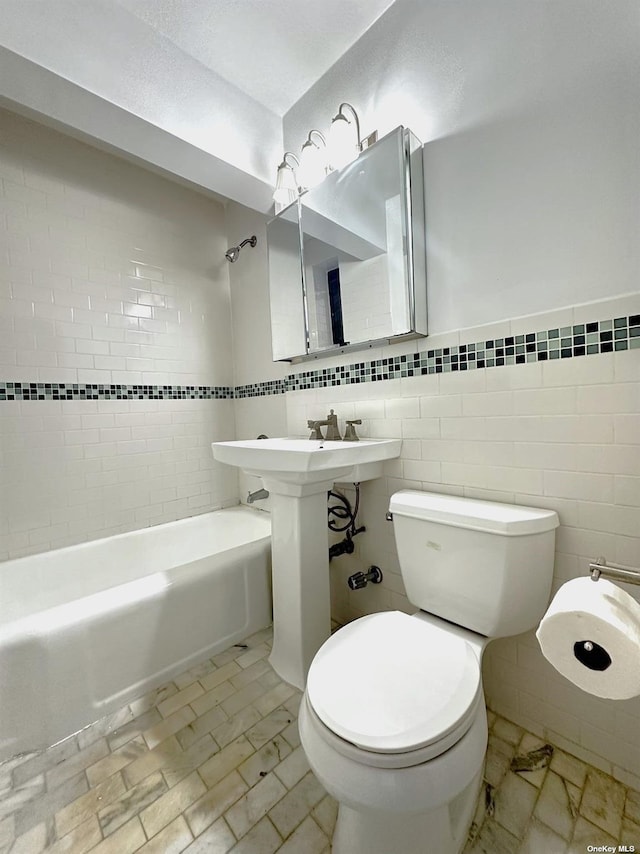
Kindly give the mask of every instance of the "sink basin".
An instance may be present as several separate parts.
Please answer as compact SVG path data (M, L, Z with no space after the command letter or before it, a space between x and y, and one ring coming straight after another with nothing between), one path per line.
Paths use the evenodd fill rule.
M364 439L357 442L328 441L288 438L275 438L272 439L223 442L212 443L213 456L218 461L239 467L247 473L295 484L315 483L336 480L359 482L381 476L383 461L397 457L400 453L401 439Z

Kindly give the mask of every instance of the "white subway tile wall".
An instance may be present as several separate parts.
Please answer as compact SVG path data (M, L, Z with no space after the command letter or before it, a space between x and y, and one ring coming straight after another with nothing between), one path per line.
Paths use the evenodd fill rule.
M229 297L224 210L220 204L56 132L5 111L0 111L0 378L1 382L113 386L233 387ZM6 400L0 405L0 560L199 513L238 502L236 472L213 463L209 442L234 437L233 401L228 399L156 400L150 391L141 399L78 400L78 388L73 400Z
M0 434L2 446L2 496L0 500L0 557L6 559L165 522L237 503L237 478L234 470L213 461L210 446L213 437L232 438L234 427L232 401L218 400L107 400L103 401L56 401L2 402L0 409Z
M341 277L341 297L343 317L344 340L353 342L379 339L392 334L393 328L389 295L389 275L387 267L388 261L386 253L370 259L356 262L343 262L340 267ZM329 347L333 342L329 338Z
M448 373L287 392L287 435L305 435L306 420L324 416L332 407L343 420L362 417L361 437L403 437L402 457L387 463L384 478L363 484L359 520L368 530L355 538L356 553L331 562L333 619L343 622L383 609L416 610L407 600L395 549L392 526L384 521L390 494L406 487L555 509L559 515L553 592L568 579L587 574L587 563L598 557L640 567L640 350L634 350L459 373ZM640 699L612 702L587 695L562 678L542 657L533 633L490 644L483 669L489 707L634 787L640 783L640 745L637 738ZM638 314L640 296L591 305L589 318L616 317L625 312ZM384 582L351 593L346 583L347 576L372 564L382 567ZM502 330L505 335L547 328L555 322L540 315ZM460 341L484 338L474 330L465 330ZM438 335L427 340L429 348L442 346ZM344 492L353 499L353 486L345 485Z

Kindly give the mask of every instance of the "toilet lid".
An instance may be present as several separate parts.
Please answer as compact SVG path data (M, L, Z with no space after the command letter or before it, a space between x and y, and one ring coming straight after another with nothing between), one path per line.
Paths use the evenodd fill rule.
M412 751L440 741L457 728L462 728L466 717L471 722L480 688L480 670L477 658L467 641L440 628L396 611L371 615L352 622L331 636L315 656L309 671L306 688L308 699L321 721L338 736L365 750L384 753L398 753Z

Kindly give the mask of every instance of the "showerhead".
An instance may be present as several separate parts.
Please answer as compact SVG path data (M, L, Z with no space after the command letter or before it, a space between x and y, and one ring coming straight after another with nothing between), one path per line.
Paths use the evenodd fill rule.
M242 241L239 246L231 247L225 254L226 259L231 263L234 263L238 259L241 249L248 243L252 248L256 246L257 242L257 238L254 234L253 236Z

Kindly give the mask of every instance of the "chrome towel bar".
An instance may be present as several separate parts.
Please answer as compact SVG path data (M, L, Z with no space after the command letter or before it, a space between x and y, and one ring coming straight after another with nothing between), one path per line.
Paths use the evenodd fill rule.
M636 585L640 585L640 569L630 567L616 564L608 564L604 557L599 557L596 562L589 564L589 570L592 581L597 581L601 577L608 578Z

